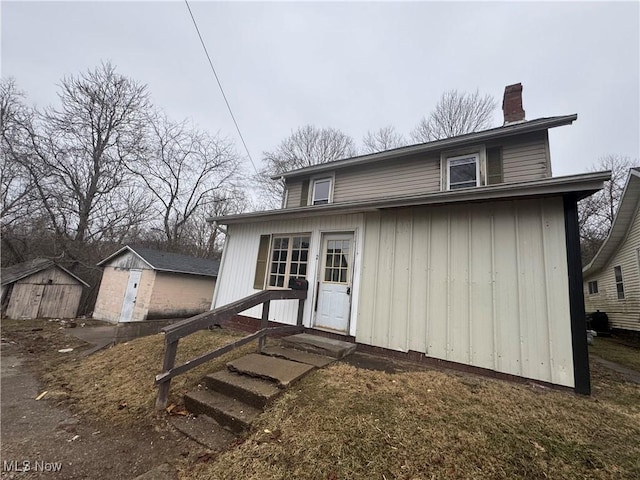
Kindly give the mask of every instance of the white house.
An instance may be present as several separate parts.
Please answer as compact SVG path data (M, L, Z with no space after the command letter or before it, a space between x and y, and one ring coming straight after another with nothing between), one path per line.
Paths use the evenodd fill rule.
M287 189L283 209L212 218L216 222L227 226L227 237L213 307L222 306L263 289L286 288L290 278L305 278L309 283L303 318L303 326L322 335L332 334L357 342L362 350L386 352L505 377L518 376L567 387L586 394L590 389L576 202L598 190L609 177L608 171L552 178L548 137L548 129L572 124L577 114L525 121L521 95L521 84L506 87L503 105L505 125L493 129L299 169L282 175ZM292 324L296 322L297 301L280 301L271 305L269 320ZM260 306L244 313L247 317L260 318Z
M612 328L629 331L640 332L640 172L640 168L631 168L626 185L610 233L596 255L583 270L585 303L587 312L599 311L607 313Z

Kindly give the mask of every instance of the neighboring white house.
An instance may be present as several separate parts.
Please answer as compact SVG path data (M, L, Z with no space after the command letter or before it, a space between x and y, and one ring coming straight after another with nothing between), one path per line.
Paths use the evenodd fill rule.
M104 270L92 318L114 322L128 322L155 319L182 318L196 315L209 309L215 286L220 262L183 255L134 246L126 246L98 263Z
M640 168L631 168L626 185L609 235L591 262L583 269L585 304L587 312L601 311L607 314L612 328L640 332L640 172Z
M331 333L356 341L362 348L447 363L480 372L521 377L572 388L584 394L590 391L576 202L598 190L610 176L608 171L552 178L547 129L571 124L578 116L572 115L525 121L520 84L506 87L504 101L505 123L502 127L304 168L282 175L286 188L284 209L212 218L214 222L227 225L227 235L213 307L219 307L266 288L286 288L290 278L305 278L310 282L303 317L304 326L324 334ZM269 320L295 324L298 301L271 302ZM256 306L244 315L260 319L262 309Z

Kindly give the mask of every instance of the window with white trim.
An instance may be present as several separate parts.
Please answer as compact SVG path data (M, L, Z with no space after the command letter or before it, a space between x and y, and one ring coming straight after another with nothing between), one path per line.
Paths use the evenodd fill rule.
M324 178L313 180L312 198L311 205L321 205L330 203L331 191L332 184L332 180L329 176L329 178Z
M272 244L268 279L267 283L268 287L283 288L287 288L290 278L305 278L307 273L308 260L310 239L310 235L292 235L290 236L274 236L272 240Z
M623 299L625 298L623 281L622 272L621 266L615 266L614 269L615 283L616 281L617 298L619 299Z
M596 281L589 281L588 284L588 291L590 295L593 295L598 294L598 282Z
M447 190L452 190L480 186L480 159L478 154L469 154L452 157L448 157L446 163Z

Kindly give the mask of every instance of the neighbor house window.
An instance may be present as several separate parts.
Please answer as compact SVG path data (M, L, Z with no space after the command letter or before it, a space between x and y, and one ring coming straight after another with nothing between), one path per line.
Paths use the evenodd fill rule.
M620 266L615 266L614 269L615 280L616 284L617 296L618 299L623 299L625 298L624 291L623 279L622 275L622 271Z
M471 154L447 158L447 189L452 190L480 186L479 154Z
M593 295L598 293L598 285L597 281L589 281L588 284L588 291L590 295Z
M290 278L305 278L307 271L309 249L310 237L307 235L297 235L293 236L274 236L272 240L272 245L267 286L274 287L286 288Z
M321 205L330 203L331 186L332 180L331 178L324 178L322 179L318 179L313 181L312 201L311 204L314 205Z

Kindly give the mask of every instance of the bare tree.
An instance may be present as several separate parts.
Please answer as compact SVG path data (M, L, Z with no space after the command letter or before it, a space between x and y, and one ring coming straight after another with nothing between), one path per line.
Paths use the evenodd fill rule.
M34 183L35 192L52 228L56 234L80 243L104 238L106 234L115 231L123 232L142 219L141 212L131 208L145 206L128 194L133 185L125 165L138 161L143 153L146 110L149 104L145 87L117 73L111 64L105 63L93 70L62 79L59 108L48 108L37 114L29 136L30 155L21 161Z
M435 108L427 117L423 117L411 134L413 140L417 142L428 142L482 130L490 127L492 122L492 116L497 104L493 97L489 95L481 96L477 90L473 93L460 93L455 89L442 94Z
M597 252L611 230L624 189L629 171L638 161L632 161L629 157L611 154L601 158L589 170L594 171L611 170L611 180L605 183L604 189L579 202L578 209L583 264L588 263Z
M261 191L261 199L267 207L276 208L280 206L284 190L283 184L279 181L273 181L270 177L278 175L296 169L329 162L357 155L355 143L351 137L338 130L331 128L318 128L311 125L307 125L297 129L290 136L283 140L277 148L270 152L264 152L263 157L264 166L257 178L259 187Z
M162 237L169 249L176 250L187 235L193 219L212 208L218 202L227 197L228 192L234 190L234 181L239 169L239 158L231 142L200 131L185 121L178 123L169 120L164 114L156 113L149 121L151 131L148 150L146 158L129 167L145 187L152 199L155 211L160 221L154 228L162 232Z
M32 180L23 165L25 157L30 154L26 146L28 142L28 125L32 123L33 112L23 103L24 95L17 88L13 79L1 79L0 84L0 193L2 232L5 233L7 228L22 221L28 221L37 207L34 203L32 194L33 190Z
M249 206L245 191L238 188L234 188L226 191L222 194L217 196L216 200L209 206L208 210L201 209L190 219L185 240L185 244L189 245L191 249L190 254L201 257L210 258L219 258L221 254L223 245L223 230L209 221L209 217L238 214L247 210Z
M390 126L383 127L376 131L368 131L363 139L364 151L363 153L374 153L387 150L401 147L407 145L407 141L401 134L396 131L395 127L388 125Z

